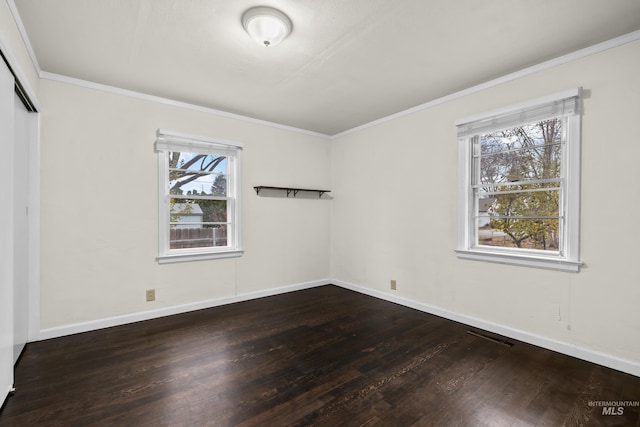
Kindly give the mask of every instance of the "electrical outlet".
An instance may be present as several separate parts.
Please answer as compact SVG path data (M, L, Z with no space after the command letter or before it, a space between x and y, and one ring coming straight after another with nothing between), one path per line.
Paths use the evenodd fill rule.
M391 280L390 282L390 286L391 290L396 290L397 285L396 280Z
M150 289L146 290L146 301L148 302L155 301L155 289Z

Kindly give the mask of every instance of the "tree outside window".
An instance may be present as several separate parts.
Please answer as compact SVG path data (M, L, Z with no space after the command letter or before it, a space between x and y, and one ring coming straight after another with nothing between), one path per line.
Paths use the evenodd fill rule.
M560 246L560 200L563 133L563 120L559 118L552 119L480 135L477 141L480 153L475 162L479 171L477 193L479 200L489 200L488 207L484 212L478 212L478 217L486 216L485 220L479 222L478 233L478 243L484 245L558 251Z

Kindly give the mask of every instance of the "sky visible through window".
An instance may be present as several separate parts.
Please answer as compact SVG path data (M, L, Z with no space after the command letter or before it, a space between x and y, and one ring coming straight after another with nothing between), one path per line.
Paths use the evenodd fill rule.
M226 188L223 190L220 185L222 180L226 185L227 167L227 158L222 156L198 154L197 153L175 152L170 152L170 179L168 184L171 194L178 195L207 195L226 196Z

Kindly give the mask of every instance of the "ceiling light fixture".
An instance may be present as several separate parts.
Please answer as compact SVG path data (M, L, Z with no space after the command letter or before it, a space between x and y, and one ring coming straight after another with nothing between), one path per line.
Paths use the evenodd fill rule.
M258 6L247 10L242 16L242 22L243 26L249 35L260 44L267 47L276 45L286 38L291 31L292 27L291 21L285 14L278 10L270 7L262 6Z

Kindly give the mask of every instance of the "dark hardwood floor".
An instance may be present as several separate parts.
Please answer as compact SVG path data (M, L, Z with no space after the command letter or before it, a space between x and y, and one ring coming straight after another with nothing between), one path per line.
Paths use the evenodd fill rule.
M159 319L28 344L16 370L16 394L8 398L0 416L0 426L370 426L457 426L598 425L640 426L640 406L616 408L603 410L602 401L640 401L640 378L502 337L494 337L514 345L510 345L468 333L470 327L334 286L316 288Z

